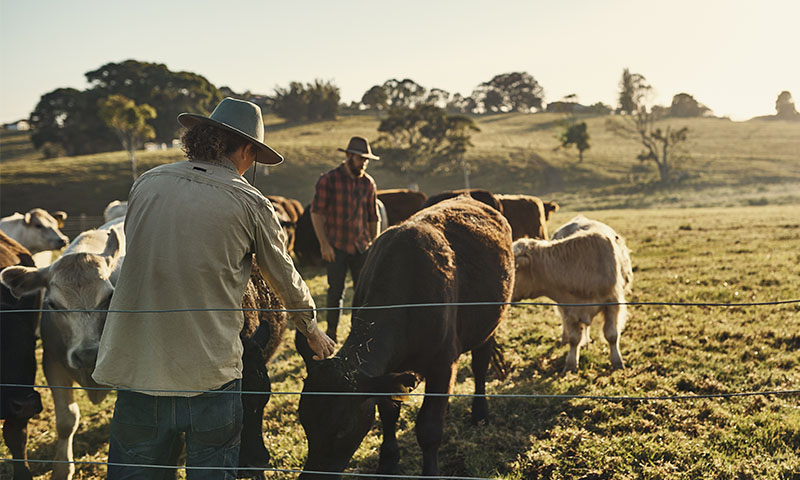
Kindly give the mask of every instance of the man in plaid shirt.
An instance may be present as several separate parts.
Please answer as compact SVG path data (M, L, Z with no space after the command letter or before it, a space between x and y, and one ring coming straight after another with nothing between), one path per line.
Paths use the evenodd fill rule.
M333 308L327 311L327 335L335 341L344 295L344 285L348 268L355 286L368 247L378 234L377 191L375 181L366 171L369 160L378 160L379 156L373 155L367 139L354 135L346 149L337 149L345 153L345 161L320 177L316 185L314 198L310 206L312 223L320 244L321 254L327 270L328 287L326 307Z

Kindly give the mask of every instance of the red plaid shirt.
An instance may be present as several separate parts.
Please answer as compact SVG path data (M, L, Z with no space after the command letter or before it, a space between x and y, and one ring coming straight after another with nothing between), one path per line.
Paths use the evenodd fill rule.
M365 172L362 177L354 178L346 170L346 166L343 162L340 166L320 176L315 189L315 194L311 204L311 212L325 217L325 232L331 245L335 248L351 254L365 251L371 241L368 224L378 222L377 207L377 189L373 178Z

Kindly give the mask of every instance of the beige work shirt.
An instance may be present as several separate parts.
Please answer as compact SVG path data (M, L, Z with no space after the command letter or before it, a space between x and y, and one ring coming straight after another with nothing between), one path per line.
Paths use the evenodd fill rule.
M269 201L240 175L228 159L221 164L191 160L160 166L143 174L135 183L130 193L125 226L127 251L109 310L233 309L229 311L207 311L144 313L109 312L103 332L93 377L100 384L132 389L153 395L195 396L198 390L212 390L242 376L242 345L239 335L245 319L241 310L242 296L251 271L251 254L255 253L257 262L269 285L288 309L314 309L316 304L285 249L285 235ZM313 311L288 313L298 330L307 335L316 327ZM188 391L184 392L153 392L148 389Z

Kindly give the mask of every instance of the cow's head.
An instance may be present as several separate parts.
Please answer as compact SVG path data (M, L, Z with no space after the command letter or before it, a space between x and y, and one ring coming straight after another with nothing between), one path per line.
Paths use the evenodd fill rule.
M374 377L369 377L359 371L350 369L342 359L336 357L310 364L299 407L299 416L308 440L308 456L303 470L311 472L343 472L354 453L373 424L377 396L369 393L393 393L400 395L410 392L420 381L414 373L391 374ZM304 473L299 477L306 480L318 477L312 473ZM318 478L330 479L339 477L321 474ZM319 395L320 391L332 393Z
M512 301L516 301L528 298L535 298L539 296L536 290L535 279L531 257L531 250L536 248L542 241L537 239L523 238L513 242L513 251L515 259L515 270L514 289L512 297Z
M7 287L16 298L45 289L44 308L50 311L48 316L61 334L66 350L67 363L73 369L94 369L98 347L114 286L111 281L111 276L121 256L120 239L114 229L108 231L108 237L103 253L70 253L63 255L51 265L45 268L9 267L0 272L0 282ZM63 310L84 310L80 311L67 311Z
M23 220L15 239L24 246L32 253L37 253L41 251L54 250L58 250L64 247L68 244L68 238L60 230L67 216L65 212L61 211L55 212L52 215L43 209L37 208L31 210L24 215Z

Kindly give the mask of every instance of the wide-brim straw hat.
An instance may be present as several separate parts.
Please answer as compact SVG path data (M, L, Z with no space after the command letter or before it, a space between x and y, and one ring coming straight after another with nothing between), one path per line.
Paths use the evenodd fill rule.
M372 153L369 143L364 137L358 136L352 136L346 149L338 148L339 151L357 154L365 158L373 160L379 160L380 157Z
M190 113L182 113L178 115L177 120L183 127L190 128L202 124L214 126L242 136L257 147L256 162L268 165L276 165L282 163L284 159L279 153L264 143L264 128L263 119L260 107L254 103L229 97L225 97L208 117Z

